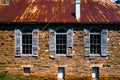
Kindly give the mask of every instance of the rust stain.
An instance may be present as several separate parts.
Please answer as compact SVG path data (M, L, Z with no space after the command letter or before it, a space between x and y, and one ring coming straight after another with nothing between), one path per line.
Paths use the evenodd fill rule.
M0 4L0 22L77 22L77 20L76 20L74 15L73 15L75 12L75 0L15 0L8 6L1 6ZM113 3L109 0L101 1L103 0L81 0L81 17L79 21L78 22L120 22L120 7Z
M4 8L6 6L4 5L0 5L0 9Z
M120 12L120 7L118 6L114 3L113 4L110 0L106 0L104 3L102 0L81 0L81 8L82 6L81 13L81 22L120 22L120 13L119 10Z

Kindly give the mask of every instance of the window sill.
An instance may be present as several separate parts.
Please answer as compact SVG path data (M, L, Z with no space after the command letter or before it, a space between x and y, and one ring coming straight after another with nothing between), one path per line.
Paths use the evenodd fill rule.
M67 54L55 54L56 57L65 56L67 56Z
M101 57L101 55L99 54L90 54L90 57Z
M23 57L25 56L26 57L38 57L38 55L28 54L24 54L20 55L15 55L17 58L18 56L20 57L24 56Z
M72 57L74 55L72 54L55 54L56 57Z

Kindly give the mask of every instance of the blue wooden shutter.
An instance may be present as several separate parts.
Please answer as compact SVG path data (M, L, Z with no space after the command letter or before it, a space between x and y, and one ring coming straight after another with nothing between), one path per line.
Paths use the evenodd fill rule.
M15 29L15 56L21 56L22 52L22 33L19 29Z
M32 33L32 55L34 56L38 56L38 41L39 37L38 39L39 35L39 29L34 29Z
M49 45L50 53L50 57L53 58L54 58L55 53L56 49L56 31L55 33L54 29L49 29L49 39L50 43L49 41L50 45L49 43L50 47Z
M49 29L49 33L50 45L50 51L55 51L56 49L56 34L54 33L56 33L53 29Z
M73 54L73 50L72 52L73 46L73 29L68 29L67 34L67 56L72 56Z
M84 56L89 56L90 54L90 33L88 29L84 29Z
M101 56L107 56L107 31L109 30L103 29L101 33Z

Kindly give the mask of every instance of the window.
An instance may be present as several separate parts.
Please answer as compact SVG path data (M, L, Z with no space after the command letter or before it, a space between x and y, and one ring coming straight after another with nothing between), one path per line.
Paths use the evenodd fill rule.
M57 32L56 35L56 54L66 54L67 51L66 50L67 46L66 48L67 42L67 38L66 31L64 29L60 29L55 32Z
M22 36L22 54L32 54L32 31L29 29L25 29L24 31L23 29Z
M24 68L24 73L29 74L30 72L30 67L24 67L23 70Z
M60 28L56 30L52 29L49 29L49 33L50 47L49 45L50 49L50 57L52 58L56 55L65 56L69 56L70 57L74 54L72 53L73 51L72 52L73 46L73 29L69 29L67 30L63 28Z
M107 56L107 29L100 30L97 28L94 28L90 29L84 29L84 55L87 56Z
M59 67L58 70L58 79L63 80L64 80L65 72L64 67Z
M101 34L99 30L95 28L91 30L90 33L90 54L100 54L101 52Z
M92 76L93 80L99 80L99 67L92 67Z
M40 30L36 29L33 30L31 29L26 28L23 30L16 29L15 32L15 55L18 56L37 56L38 54L38 31Z

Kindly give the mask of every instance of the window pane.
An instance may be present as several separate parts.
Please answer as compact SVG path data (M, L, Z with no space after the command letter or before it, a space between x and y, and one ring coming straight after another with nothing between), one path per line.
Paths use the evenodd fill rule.
M58 35L60 36L59 39L62 39L62 35Z
M66 35L63 35L63 39L66 39Z
M59 40L59 44L62 44L63 42L63 40Z
M65 46L64 44L63 49L66 49L66 45Z
M23 54L27 53L25 51L27 50L23 50Z
M62 50L61 53L62 54L66 54L66 50Z
M66 44L66 40L63 40L63 44Z

